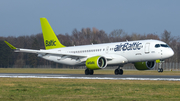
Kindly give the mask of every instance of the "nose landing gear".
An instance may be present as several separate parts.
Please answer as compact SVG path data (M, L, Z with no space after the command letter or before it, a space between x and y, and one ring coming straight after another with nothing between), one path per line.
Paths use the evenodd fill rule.
M163 62L165 61L161 60L160 59L159 65L158 72L161 73L163 72L162 63Z
M160 73L161 72L162 73L163 72L163 68L158 68L158 72Z

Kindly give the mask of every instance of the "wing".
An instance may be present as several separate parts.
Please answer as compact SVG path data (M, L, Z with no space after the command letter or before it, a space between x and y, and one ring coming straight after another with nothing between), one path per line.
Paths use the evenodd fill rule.
M61 57L60 59L62 59L60 60L68 58L74 59L78 60L77 59L85 58L88 56L80 54L67 53L63 52L59 52L56 50L44 50L40 49L42 50L37 50L27 49L17 48L12 45L6 41L5 42L10 48L14 50L14 52L18 52L33 53L38 54L38 56L43 56L48 54L55 55Z
M83 58L88 58L93 56L89 56L76 53L77 54L62 52L60 52L56 50L45 50L43 49L39 50L25 49L21 48L17 48L12 45L6 41L5 42L10 48L14 50L14 52L18 52L33 53L38 54L39 57L42 57L48 54L53 55L54 55L58 56L60 60L65 60L63 59L69 58L77 60L77 61L82 59ZM103 56L108 60L106 61L111 61L116 58L115 56L111 54L112 55L101 55Z
M85 55L79 54L67 53L63 52L59 52L55 50L38 50L24 49L18 48L13 51L18 52L23 52L30 53L34 53L38 54L39 58L40 57L47 55L47 54L59 56L60 57L60 61L61 60L68 58L74 59L78 60L79 59L88 57Z

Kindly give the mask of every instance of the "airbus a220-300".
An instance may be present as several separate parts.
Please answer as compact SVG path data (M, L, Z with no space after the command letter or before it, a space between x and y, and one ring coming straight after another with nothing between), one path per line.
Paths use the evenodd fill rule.
M163 61L163 60L173 56L174 54L173 50L164 42L157 40L151 40L153 39L145 40L138 40L134 41L116 42L112 43L96 44L89 45L73 46L67 47L61 44L51 27L46 18L40 18L40 19L42 30L44 41L45 49L36 50L28 49L17 48L12 45L6 41L5 42L8 46L16 52L20 52L33 53L37 54L37 56L45 59L48 60L63 64L70 65L77 65L81 66L84 65L88 68L86 69L85 70L85 74L88 75L93 75L94 71L94 70L107 68L105 67L110 66L117 66L117 70L116 68L114 72L116 76L118 74L122 75L123 73L123 65L127 64L128 63L133 63L136 69L139 70L150 70L154 68L156 64L157 61ZM163 68L161 67L157 69L159 72L163 72Z

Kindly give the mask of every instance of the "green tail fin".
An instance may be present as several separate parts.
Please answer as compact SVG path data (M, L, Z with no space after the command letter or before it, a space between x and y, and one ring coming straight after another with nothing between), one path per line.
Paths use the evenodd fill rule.
M52 28L51 27L46 18L40 18L41 25L43 34L44 42L44 43L46 50L51 49L57 48L61 48L66 47L60 43Z

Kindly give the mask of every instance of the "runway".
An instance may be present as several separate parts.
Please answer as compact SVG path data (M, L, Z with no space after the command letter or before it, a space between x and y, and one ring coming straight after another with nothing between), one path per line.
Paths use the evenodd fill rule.
M159 75L113 75L97 74L92 75L76 74L39 74L23 73L0 73L0 77L3 78L48 78L65 79L97 79L114 80L155 80L172 81L180 81L180 76L167 76L163 75L165 76Z

